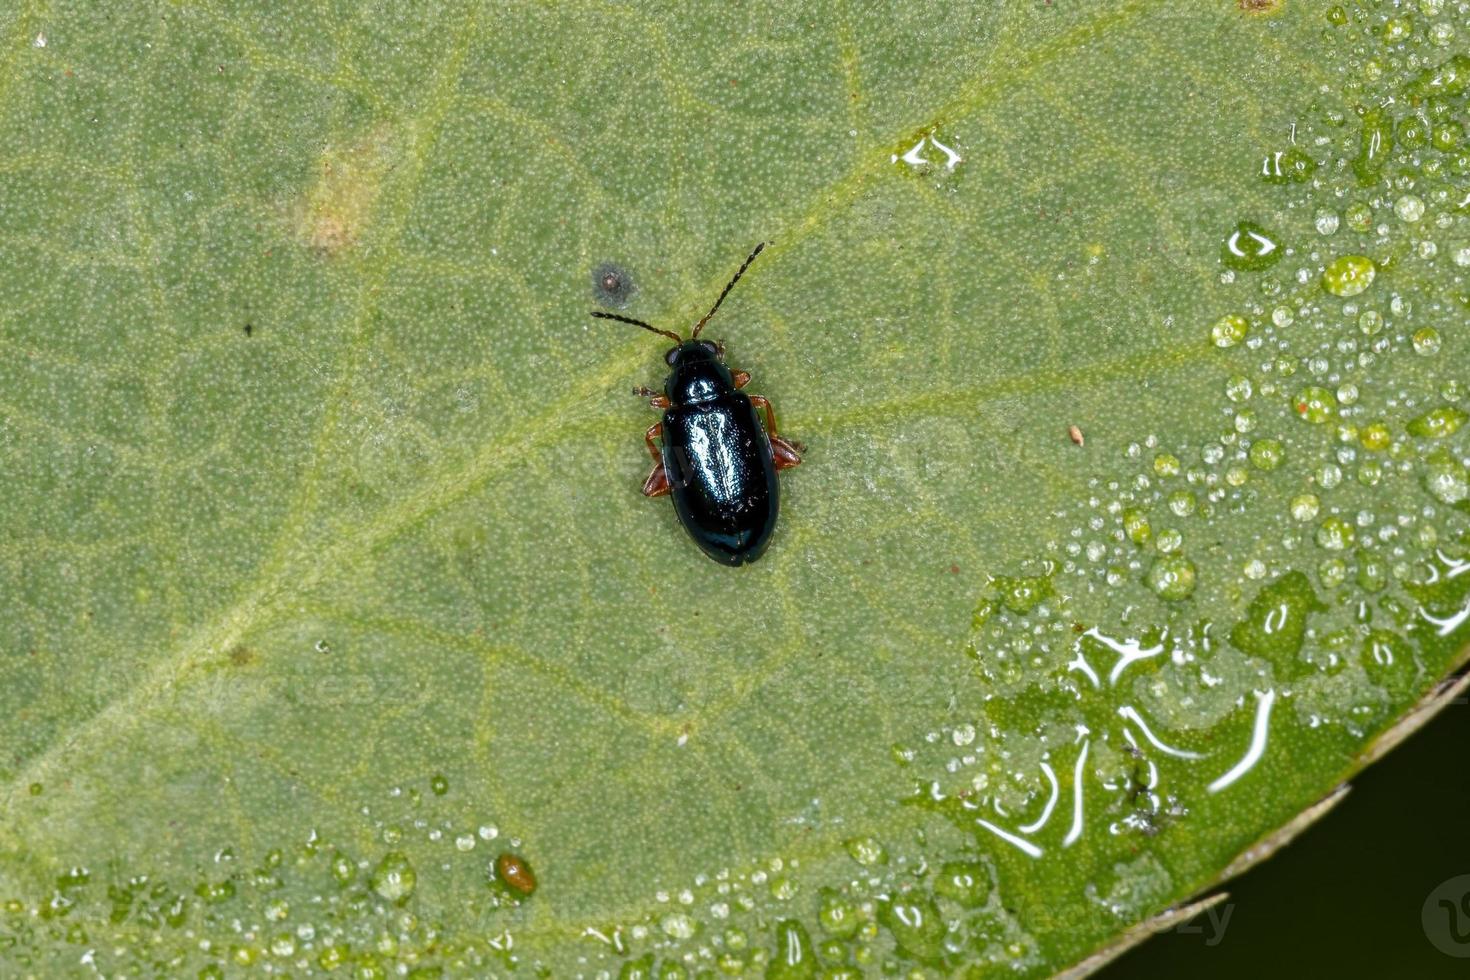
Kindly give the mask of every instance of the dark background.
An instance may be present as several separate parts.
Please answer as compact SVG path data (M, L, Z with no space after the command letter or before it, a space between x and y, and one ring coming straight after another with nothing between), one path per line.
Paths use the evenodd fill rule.
M1436 950L1421 927L1421 909L1428 895L1445 879L1470 872L1470 781L1466 772L1466 747L1470 745L1470 706L1463 697L1352 782L1352 790L1327 816L1270 859L1224 886L1234 907L1216 946L1205 945L1213 930L1205 919L1201 933L1167 932L1147 940L1096 975L1105 980L1174 976L1212 978L1324 976L1357 977L1470 978L1470 958L1453 958Z

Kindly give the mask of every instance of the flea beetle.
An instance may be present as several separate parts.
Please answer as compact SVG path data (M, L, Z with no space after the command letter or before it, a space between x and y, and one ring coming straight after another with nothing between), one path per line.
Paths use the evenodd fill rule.
M699 333L764 247L764 242L756 246L686 341L673 331L658 329L643 321L605 312L592 312L592 316L634 325L671 339L675 344L664 357L670 368L662 394L640 386L633 394L649 398L650 406L664 410L662 419L646 431L644 440L656 465L641 490L646 497L671 496L680 522L706 556L732 567L757 560L766 548L778 514L780 494L776 471L800 464L800 446L778 435L774 411L767 398L738 391L751 380L747 371L731 372L724 362L722 345L699 338ZM764 427L757 411L764 413Z

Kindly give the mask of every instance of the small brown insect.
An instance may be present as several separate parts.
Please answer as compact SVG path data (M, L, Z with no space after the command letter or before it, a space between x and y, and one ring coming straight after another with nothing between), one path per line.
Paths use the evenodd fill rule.
M510 852L502 852L497 856L495 864L497 876L512 889L523 896L529 896L535 891L537 884L535 877L528 863L520 856Z
M1068 427L1068 434L1072 442L1079 446L1084 445L1084 436L1081 430L1077 425L1073 424Z

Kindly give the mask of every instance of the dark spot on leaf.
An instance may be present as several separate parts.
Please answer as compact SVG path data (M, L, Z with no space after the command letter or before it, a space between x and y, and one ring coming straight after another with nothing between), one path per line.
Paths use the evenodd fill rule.
M637 288L627 270L611 262L603 262L594 269L592 277L594 301L603 306L624 307Z

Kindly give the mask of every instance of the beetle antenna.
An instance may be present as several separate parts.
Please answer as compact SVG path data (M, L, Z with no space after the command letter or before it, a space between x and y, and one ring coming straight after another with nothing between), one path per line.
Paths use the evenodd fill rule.
M696 338L705 324L715 313L731 290L754 260L766 246L766 241L757 244L753 250L724 289L708 314L696 324L691 335L691 339Z
M674 332L657 328L643 321L611 313L592 311L590 315L596 318L608 319L641 327L652 332L673 340L677 344L681 344L684 340Z

